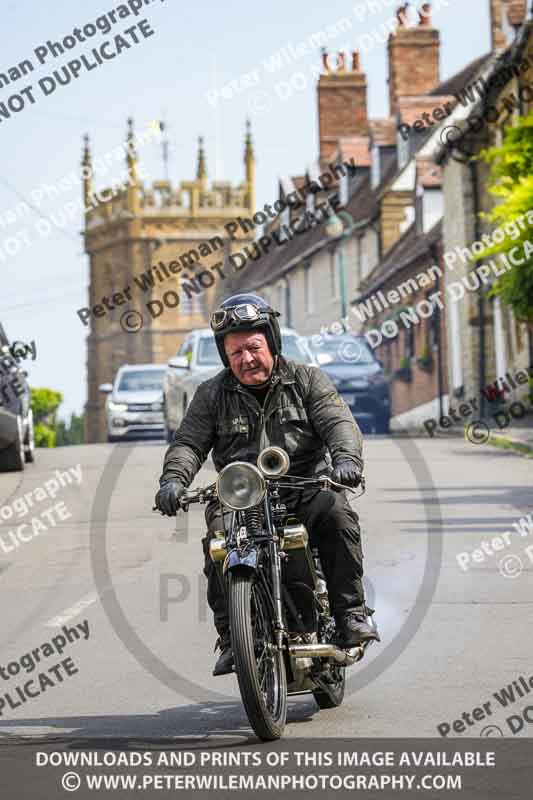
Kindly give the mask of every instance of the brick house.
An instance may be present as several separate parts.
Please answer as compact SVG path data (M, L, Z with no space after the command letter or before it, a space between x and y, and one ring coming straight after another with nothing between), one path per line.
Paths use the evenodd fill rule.
M329 189L338 191L336 208L349 212L352 222L347 238L328 236L327 223L310 224L303 234L270 253L238 276L238 288L260 291L283 311L283 320L305 334L313 334L339 320L347 320L349 328L368 333L384 324L389 332L398 324L397 336L373 337L380 356L394 379L392 383L392 428L418 426L424 418L447 411L450 393L457 388L457 338L470 354L464 356L463 372L470 376L476 374L474 339L478 338L475 293L471 292L466 303L446 303L448 285L462 275L451 275L442 258L448 248L473 241L474 206L466 178L471 168L447 158L447 148L441 144L443 129L466 117L464 92L488 71L495 58L494 52L475 59L453 76L441 82L439 68L440 35L431 23L429 3L420 8L420 24L412 27L407 24L403 6L398 9L398 29L388 39L389 116L381 120L367 119L366 80L357 54L353 54L350 70L341 56L334 71L325 53L323 74L318 81L319 156L315 170L353 155L356 167ZM498 4L490 0L494 51L499 41ZM379 292L399 299L379 308L370 298ZM486 178L481 165L477 165L479 209L483 209L482 187ZM516 30L520 24L517 3L511 3L509 13ZM280 189L280 196L296 189L300 179L295 177ZM464 379L462 392L476 392L475 381ZM305 208L313 209L319 196L305 198ZM441 295L442 308L427 298L438 291ZM371 301L372 319L358 312ZM344 275L340 269L340 251L344 252ZM401 286L413 286L413 291L402 294ZM286 219L302 212L293 208ZM416 276L427 275L427 283ZM470 341L464 336L468 325Z
M491 0L491 29L494 57L486 64L473 101L466 110L458 106L450 122L463 130L471 129L462 142L463 156L441 146L434 155L443 170L443 188L446 211L443 228L443 246L446 251L464 252L484 235L492 233L492 226L479 217L480 213L489 211L496 200L484 190L488 177L488 170L485 162L474 160L482 148L501 144L504 129L529 113L533 107L533 23L527 14L526 3ZM478 292L472 293L460 304L451 304L448 308L449 384L452 397L481 396L482 412L490 411L481 390L497 379L533 365L533 336L531 328L515 319L512 309L504 306L499 299L487 297L488 286L482 285ZM458 257L453 264L453 281L464 279L474 266L468 258ZM520 385L507 395L508 400L523 398L528 386ZM490 113L493 106L500 112L498 119ZM484 91L490 82L493 90Z

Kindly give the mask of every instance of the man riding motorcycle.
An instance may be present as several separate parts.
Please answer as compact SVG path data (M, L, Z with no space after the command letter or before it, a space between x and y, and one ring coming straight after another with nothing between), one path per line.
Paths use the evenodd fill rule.
M261 450L270 444L282 447L290 457L289 475L312 477L327 474L339 483L352 487L360 484L363 467L361 433L348 407L338 394L330 380L319 368L297 363L282 356L282 340L276 312L259 295L237 294L225 300L212 315L211 324L219 354L226 369L199 386L166 454L155 505L166 515L176 515L179 498L191 483L211 450L216 471L237 460L255 463ZM363 584L363 559L358 518L347 501L346 493L293 488L281 490L281 499L290 514L296 516L308 529L312 546L317 546L326 580L331 609L336 621L338 646L353 648L367 639L379 639L376 628L368 622L367 615L374 613L365 604ZM205 515L208 531L203 541L208 602L213 612L221 652L212 675L226 674L232 671L233 661L225 591L209 553L209 542L217 530L224 530L220 505L216 499L206 506Z

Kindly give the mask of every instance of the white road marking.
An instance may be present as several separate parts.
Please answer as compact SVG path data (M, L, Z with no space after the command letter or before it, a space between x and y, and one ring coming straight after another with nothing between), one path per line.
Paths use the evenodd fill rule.
M57 616L45 623L45 627L61 627L74 618L80 615L84 609L96 602L99 598L95 592L83 598Z

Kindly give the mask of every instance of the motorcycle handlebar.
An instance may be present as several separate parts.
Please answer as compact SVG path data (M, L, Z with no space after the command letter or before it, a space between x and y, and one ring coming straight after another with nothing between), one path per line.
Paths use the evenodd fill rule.
M296 476L287 476L294 479L294 482L290 482L284 483L283 480L275 479L265 479L270 482L274 482L283 487L294 488L298 488L298 485L311 484L318 486L323 490L330 490L338 492L345 490L355 493L357 488L347 486L333 481L328 475L324 475L317 478L300 478ZM212 484L206 487L202 487L189 491L185 491L180 497L178 501L179 505L182 510L187 511L190 504L195 503L207 502L214 495L216 484ZM365 478L362 476L358 487L362 490L358 497L362 496L366 490ZM153 506L152 511L158 511L157 506Z

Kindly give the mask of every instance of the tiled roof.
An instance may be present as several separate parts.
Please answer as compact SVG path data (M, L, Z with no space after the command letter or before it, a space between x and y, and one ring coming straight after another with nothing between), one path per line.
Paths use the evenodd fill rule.
M442 221L439 221L427 234L418 234L414 222L388 252L385 257L360 286L360 296L357 300L363 300L375 291L392 276L413 264L421 257L427 253L432 245L442 239Z
M431 115L435 109L441 107L447 102L456 102L454 97L450 95L444 95L440 96L436 95L425 95L419 96L400 97L398 101L401 122L409 125L413 125L415 121L421 118L422 113L426 112Z
M326 222L322 221L281 246L273 245L268 253L255 262L250 260L240 273L234 275L240 291L251 291L279 278L289 269L296 265L309 251L313 252L326 246L330 240L325 231ZM441 226L437 225L426 235L416 237L413 225L391 249L375 274L371 276L372 282L385 280L388 276L387 270L401 269L427 250L430 243L441 236ZM364 177L355 193L350 199L345 209L351 216L356 224L375 218L378 213L380 196L398 172L397 162L393 161L387 169L378 187L371 189L370 176ZM458 92L472 81L483 66L491 57L490 53L473 61L456 74L434 88L427 96L431 96L433 102L438 104L443 97L448 97ZM386 119L368 120L373 141L381 146L393 146L396 142L396 120L392 117ZM351 158L350 148L360 153L362 145L356 142L357 138L363 140L367 137L345 137L340 141L343 157ZM437 176L429 173L423 177L423 186L440 185ZM420 135L419 146L432 134L429 128L427 132ZM365 162L354 156L357 166L366 166ZM298 182L302 179L298 176L293 181ZM280 193L284 197L283 188Z
M307 230L280 246L273 244L267 254L263 256L256 262L249 260L241 273L238 283L239 291L251 291L259 288L265 284L277 279L286 271L288 264L311 248L319 246L322 241L325 245L329 240L325 231L325 220ZM298 213L302 213L306 210L302 208Z
M460 71L456 73L446 80L431 90L428 94L432 96L447 95L454 95L459 92L473 80L485 64L490 60L492 53L488 53L483 56L476 59L468 64Z

